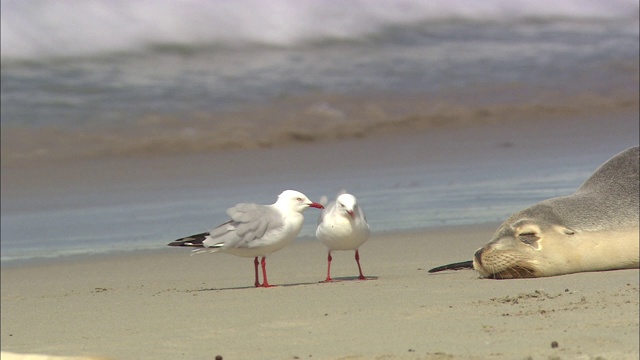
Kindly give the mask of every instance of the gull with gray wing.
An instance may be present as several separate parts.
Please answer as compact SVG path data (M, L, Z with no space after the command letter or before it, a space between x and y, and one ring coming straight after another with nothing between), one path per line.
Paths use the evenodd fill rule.
M277 201L270 205L263 205L242 203L226 210L231 219L210 231L175 240L167 245L176 246L195 247L194 253L209 252L221 252L243 257L253 257L255 270L255 287L271 287L267 280L266 265L266 257L290 244L298 235L302 227L304 218L302 213L309 207L323 209L322 205L308 199L306 195L294 190L286 190L279 195ZM262 264L263 282L259 283L258 264ZM258 257L263 257L260 263Z

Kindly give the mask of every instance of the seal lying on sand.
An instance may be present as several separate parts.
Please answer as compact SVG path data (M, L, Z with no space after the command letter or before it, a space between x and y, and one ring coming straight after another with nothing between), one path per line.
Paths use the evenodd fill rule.
M430 273L446 270L454 270L473 267L482 277L500 279L553 276L581 272L639 268L639 147L633 147L618 154L599 167L572 195L548 199L512 215L498 228L490 242L475 252L474 260L446 265L429 270Z

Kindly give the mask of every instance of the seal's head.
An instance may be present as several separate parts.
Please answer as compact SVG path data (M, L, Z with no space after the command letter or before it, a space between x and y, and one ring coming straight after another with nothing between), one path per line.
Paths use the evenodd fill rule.
M576 235L575 231L562 225L554 219L550 219L551 209L543 205L537 205L512 216L497 229L490 242L475 252L473 263L475 269L482 277L500 279L537 277L554 275L557 271L548 269L567 268L565 245L570 247Z
M568 205L575 206L576 194L571 196L549 199L513 215L498 228L490 242L475 252L473 263L474 268L482 277L497 279L539 277L552 276L587 271L598 271L633 268L639 267L639 233L637 220L633 223L624 227L614 223L613 227L593 226L585 221L576 222L577 217L569 217L557 210ZM582 204L586 199L579 199Z
M550 198L512 215L498 228L490 242L475 252L473 263L474 268L482 277L500 279L552 276L587 271L598 271L640 268L640 233L638 184L640 147L633 147L621 152L603 164L571 195Z

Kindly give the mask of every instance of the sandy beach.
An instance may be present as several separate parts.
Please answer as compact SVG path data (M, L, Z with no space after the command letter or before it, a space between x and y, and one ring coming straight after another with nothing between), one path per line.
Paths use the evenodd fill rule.
M442 264L470 259L474 251L489 240L498 223L480 225L450 226L414 231L376 231L360 250L363 272L374 280L356 281L357 269L352 252L335 252L331 275L343 281L326 284L318 282L326 275L326 249L316 240L302 239L268 258L269 280L277 288L254 289L252 260L224 254L189 255L186 249L163 248L173 238L159 238L157 250L120 252L21 262L2 266L2 351L95 356L111 359L213 359L217 354L226 359L637 359L639 354L639 270L584 273L547 278L519 280L484 280L471 270L428 275L428 269ZM17 203L18 199L99 189L114 196L114 200L149 188L179 192L177 176L168 170L172 165L181 174L192 174L205 163L205 180L217 182L230 181L229 174L246 171L242 163L271 164L269 181L277 182L286 165L308 170L307 176L318 176L324 172L349 169L350 160L338 155L349 152L364 167L414 162L455 163L471 157L484 165L507 160L507 154L519 158L577 154L587 143L593 150L613 144L632 145L637 135L637 108L617 114L552 118L537 121L503 122L475 127L455 127L400 137L388 136L302 146L269 149L259 153L233 152L222 158L195 155L185 158L127 159L13 169L3 172L3 200ZM500 140L522 131L530 135L504 149ZM197 177L188 177L183 184L192 190L204 186ZM370 157L381 142L395 151ZM83 176L75 174L94 174L99 168L112 177ZM212 172L215 166L226 166L224 175ZM35 175L40 171L48 171L46 180ZM311 223L318 213L307 212ZM601 129L611 124L605 137Z
M638 326L638 270L578 274L548 278L502 281L482 280L471 270L428 275L428 268L448 262L467 259L470 250L483 244L492 234L495 224L437 229L422 232L378 234L361 248L363 271L375 280L359 281L352 252L334 253L333 274L343 282L317 283L324 277L326 262L324 246L315 241L299 241L269 258L269 281L280 286L267 289L252 288L252 261L223 254L190 256L188 251L177 249L87 257L60 262L2 268L2 350L69 355L90 355L118 359L212 359L219 354L225 359L636 359L639 353Z
M608 158L640 143L638 0L573 2L542 1L430 2L411 0L378 2L238 1L91 2L2 0L1 211L1 360L54 360L47 357L11 357L10 353L109 359L233 359L590 360L638 359L640 355L640 270L577 273L543 279L483 280L473 269L429 274L432 267L469 260L509 215L549 198L572 194ZM229 219L225 210L239 203L271 204L286 189L301 191L312 201L331 200L343 189L356 196L371 228L371 238L359 250L363 273L371 279L360 281L353 252L334 252L331 275L341 281L326 284L327 250L315 237L319 209L306 209L303 227L293 244L267 257L269 288L255 288L253 259L223 254L190 255L189 249L168 247L168 242L207 231Z

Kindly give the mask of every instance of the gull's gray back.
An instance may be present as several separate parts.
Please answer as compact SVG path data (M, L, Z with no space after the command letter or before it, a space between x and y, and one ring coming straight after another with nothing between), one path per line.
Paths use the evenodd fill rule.
M256 241L261 239L268 232L282 227L284 224L281 214L273 206L241 203L227 210L227 214L231 217L231 220L211 230L210 235L216 243L220 243L220 248L249 248L256 245Z

